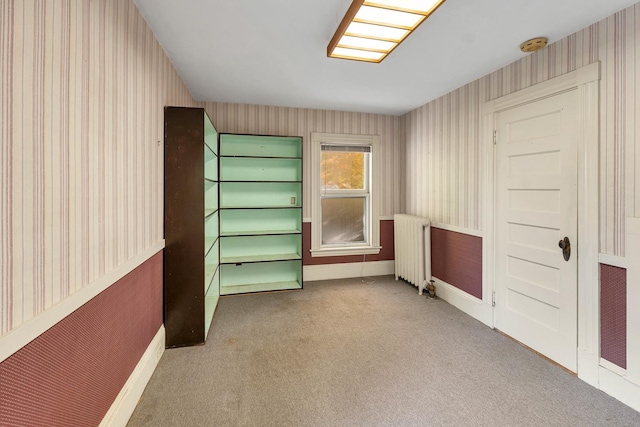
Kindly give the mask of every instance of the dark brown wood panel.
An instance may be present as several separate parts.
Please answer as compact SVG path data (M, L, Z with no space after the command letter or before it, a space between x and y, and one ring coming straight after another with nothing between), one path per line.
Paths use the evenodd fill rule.
M164 232L166 245L164 263L164 319L166 331L166 347L175 347L202 344L205 338L204 309L204 183L204 110L197 108L165 107L165 215Z

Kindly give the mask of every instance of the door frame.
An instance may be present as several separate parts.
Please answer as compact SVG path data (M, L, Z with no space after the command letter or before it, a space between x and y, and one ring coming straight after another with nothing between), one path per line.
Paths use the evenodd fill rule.
M496 177L495 146L494 142L497 113L572 90L577 90L577 118L578 124L577 139L578 173L578 299L577 303L578 317L578 350L578 377L597 388L600 354L599 271L599 110L600 62L595 62L577 70L496 99L484 103L481 110L482 166L481 174L483 202L480 221L483 232L483 294L485 303L492 304L495 290L496 232L494 217L496 200L495 195ZM495 309L491 326L495 326Z

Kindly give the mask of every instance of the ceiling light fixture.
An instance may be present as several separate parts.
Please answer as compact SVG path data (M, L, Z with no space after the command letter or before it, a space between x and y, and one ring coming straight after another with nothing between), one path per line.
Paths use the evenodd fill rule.
M533 52L539 50L543 48L547 45L548 41L547 37L537 37L523 42L520 46L520 51L527 53Z
M379 63L446 0L354 0L338 28L327 48L327 57L347 59Z

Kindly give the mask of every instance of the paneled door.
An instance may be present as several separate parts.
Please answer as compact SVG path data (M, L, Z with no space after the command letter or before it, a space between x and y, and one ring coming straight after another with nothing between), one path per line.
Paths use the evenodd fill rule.
M577 94L574 90L500 112L496 117L496 309L495 316L496 328L574 372L577 368L577 127L576 107Z

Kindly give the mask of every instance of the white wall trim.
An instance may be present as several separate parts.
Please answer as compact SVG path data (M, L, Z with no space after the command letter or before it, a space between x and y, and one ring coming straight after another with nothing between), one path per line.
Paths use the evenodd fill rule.
M600 62L595 62L579 69L535 85L487 102L482 105L482 115L492 115L493 113L512 108L519 105L523 105L534 102L547 97L553 96L565 91L600 80Z
M378 254L382 248L381 246L368 246L347 246L340 248L324 248L316 250L310 250L313 257L329 257L342 256L365 255L373 255Z
M578 318L578 350L592 354L595 361L600 359L600 327L599 230L600 225L599 216L600 203L599 196L600 167L599 154L599 113L600 109L599 94L600 63L597 62L577 70L578 98L578 210ZM585 375L597 369L578 364L578 374L582 379L581 370L585 370Z
M488 326L493 328L493 311L492 306L473 296L459 289L454 286L435 277L433 277L436 287L436 295L467 314Z
M621 268L627 269L628 265L627 258L603 253L599 253L599 263Z
M447 224L441 223L431 222L431 227L459 233L473 236L482 238L483 236L482 231L467 228L454 225Z
M143 355L101 422L99 427L111 427L126 426L145 388L157 366L164 352L165 346L165 329L163 324L159 329Z
M375 261L367 262L347 263L316 265L309 265L303 266L303 273L305 282L310 281L327 280L348 278L377 276L394 274L395 268L394 260L388 260L386 261Z
M637 308L638 301L640 301L640 218L626 217L626 255L628 260L627 279L627 298L626 302L627 312L626 338L627 346L627 376L633 381L640 384L640 342L638 331L640 328L640 312ZM640 404L640 389L637 389L635 397ZM634 408L639 410L640 406Z
M109 272L103 276L21 325L13 329L0 338L0 363L63 319L142 264L164 248L165 243L163 239Z
M483 242L483 294L486 299L495 289L495 197L494 193L495 179L495 169L493 135L496 114L504 110L529 103L564 92L577 89L578 99L578 238L580 244L578 248L578 358L578 375L582 378L589 377L588 383L597 383L599 379L591 377L598 370L599 362L599 258L599 95L600 63L596 62L577 70L483 104L482 109L482 146L483 154L482 177L482 197L485 202L481 214L480 221L484 235ZM588 362L591 366L583 366Z
M379 220L382 221L394 220L394 219L393 215L389 216L379 216ZM312 221L311 217L306 217L301 220L305 223L311 223Z
M602 366L599 369L599 379L600 377L599 387L601 390L629 406L637 411L640 411L640 385L631 380L627 376L622 376Z
M599 379L600 359L598 355L588 352L578 348L577 354L578 360L578 377L593 387L600 388L599 383Z
M599 362L600 366L616 374L621 376L625 376L626 374L626 369L619 366L601 357Z
M494 154L495 146L493 142L495 123L495 113L486 113L481 120L481 182L481 192L480 199L483 201L480 213L479 223L484 235L482 241L482 285L483 299L485 303L492 303L492 295L494 291L495 273L495 267L494 226L495 219L494 214L494 185L495 163ZM492 324L495 324L495 310L493 314Z

